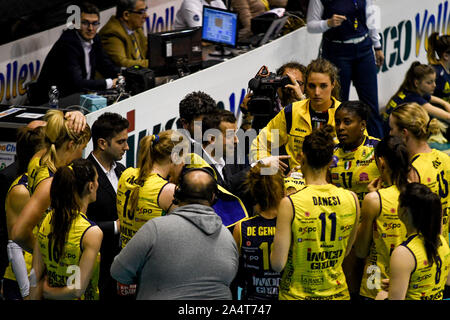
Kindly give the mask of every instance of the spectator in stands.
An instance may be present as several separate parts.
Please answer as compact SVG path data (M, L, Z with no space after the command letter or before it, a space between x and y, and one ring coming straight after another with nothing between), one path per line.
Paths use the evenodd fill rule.
M436 31L428 37L428 44L427 53L428 63L432 65L436 72L436 81L435 79L436 86L433 93L433 96L440 98L450 103L450 35L439 35Z
M242 27L239 31L239 40L243 39L247 39L253 35L251 28L251 19L273 8L282 7L286 7L288 0L270 0L266 1L258 0L231 0L231 5L232 9L238 13L239 21Z
M350 83L353 82L360 100L369 105L372 110L367 129L370 135L379 138L383 137L382 123L379 112L377 80L377 68L383 64L384 58L380 38L375 25L375 13L372 9L372 0L345 0L333 1L311 0L309 4L307 16L307 30L312 33L324 33L323 38L321 56L334 64L339 70L341 89L340 101L345 101L349 100Z
M178 207L172 211L170 215L155 218L144 224L115 259L111 268L111 274L119 282L126 284L137 283L137 300L176 299L193 300L231 299L232 295L229 287L238 270L238 250L235 242L231 234L222 223L220 218L211 207L217 195L217 184L210 172L202 168L188 170L183 176L174 194Z
M101 249L100 277L99 282L100 300L110 300L116 298L116 282L111 277L109 272L113 259L120 251L119 241L120 225L116 207L116 196L119 178L125 169L124 165L119 162L129 148L127 142L129 121L116 113L103 113L92 125L93 152L86 158L95 165L98 175L98 187L95 201L89 204L86 214L88 218L99 226L103 233L103 239Z
M304 137L311 133L314 128L318 128L328 124L334 126L335 121L334 117L336 108L341 104L337 99L339 92L339 78L335 66L328 61L320 58L311 62L308 66L305 73L306 83L305 88L308 98L304 100L297 101L281 110L259 133L257 137L252 143L249 158L251 162L270 156L273 151L285 145L287 155L292 156L289 160L290 169L293 169L299 165L299 158ZM274 130L278 130L278 136L273 136Z
M116 66L104 52L97 31L100 24L100 16L98 8L94 5L88 3L84 3L80 6L81 10L81 24L79 29L71 28L65 30L49 52L45 60L40 74L36 84L30 88L30 103L35 104L42 104L48 101L48 93L51 86L56 85L60 93L60 97L64 97L75 93L79 93L88 90L98 91L115 88L120 68ZM98 78L96 74L97 71L105 78Z
M203 6L210 6L215 7L221 9L226 9L226 7L222 0L183 0L181 5L176 14L174 25L174 29L180 29L196 27L202 27Z
M399 210L398 215L401 221L405 224L407 232L407 240L393 250L390 261L389 279L383 279L383 290L377 296L377 300L387 299L392 300L442 300L448 292L448 286L450 282L449 272L450 268L450 252L447 240L448 234L441 234L440 230L441 212L440 198L424 185L417 183L411 183L399 194Z
M144 68L148 68L147 49L147 38L144 33L143 28L145 21L148 16L146 2L143 0L117 0L116 15L111 17L104 27L103 26L99 33L104 50L117 66L126 68L133 66L139 66Z
M404 80L400 87L388 103L385 111L382 115L385 122L385 127L386 133L389 129L388 122L389 116L398 106L404 103L410 103L415 102L424 108L430 116L435 117L450 123L450 104L444 100L433 95L436 85L435 83L436 75L435 69L431 66L415 61L411 65L407 72ZM435 105L441 106L441 108L436 106Z
M53 109L46 112L44 119L47 123L45 131L44 144L44 148L36 153L31 160L28 166L28 187L30 191L31 197L21 212L12 230L11 239L16 242L25 250L30 252L34 249L35 237L33 230L42 219L50 205L50 188L54 174L59 167L70 164L75 159L81 158L83 149L85 148L91 136L90 126L86 125L84 129L78 133L70 129L62 111Z
M37 237L33 252L33 267L30 278L30 298L34 300L44 299L49 300L98 300L98 264L100 260L99 252L103 236L101 229L88 219L85 214L88 204L95 200L98 185L96 169L92 163L85 159L77 159L70 166L63 166L57 169L52 182L50 191L51 205L51 211L46 215L38 226ZM75 272L76 278L69 277Z
M28 163L34 154L42 147L44 132L45 128L41 125L33 129L26 127L19 128L17 137L16 148L16 152L17 160L19 164L18 175L10 186L7 194L5 203L6 218L8 234L11 235L11 231L21 211L29 199L30 195L27 187L28 183L28 178L27 169ZM6 300L19 300L26 299L29 294L29 286L28 275L31 269L31 261L32 255L24 250L18 245L10 239L7 246L8 252L9 265L5 272L3 282L3 295Z

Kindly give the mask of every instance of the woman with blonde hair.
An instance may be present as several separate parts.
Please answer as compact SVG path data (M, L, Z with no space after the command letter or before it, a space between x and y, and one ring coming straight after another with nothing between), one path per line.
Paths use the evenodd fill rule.
M270 263L270 254L275 232L277 212L278 205L285 194L285 187L283 175L280 170L272 174L262 174L262 168L266 167L262 163L258 163L248 172L245 184L254 200L254 216L239 222L235 225L233 232L233 236L240 252L240 260L238 274L238 285L243 288L242 296L242 300L278 300L278 285L280 278L280 273L272 270Z
M430 135L445 131L446 125L434 118L430 118L426 110L414 102L396 107L393 111L389 118L390 134L401 138L407 147L411 168L408 181L421 183L427 186L434 192L439 195L441 200L443 213L442 226L442 235L449 241L448 234L449 230L448 221L448 209L450 206L449 185L450 177L450 160L448 155L438 150L431 148L427 142Z
M70 128L70 121L64 117L64 113L60 110L53 109L46 112L44 119L47 123L44 138L44 148L36 153L30 161L28 168L28 187L31 197L21 212L12 230L12 240L16 242L27 251L32 252L34 246L35 238L33 234L33 230L42 220L45 212L50 206L50 188L54 174L58 168L69 164L76 159L81 158L83 149L86 147L91 135L90 129L87 124L83 130L77 133Z
M187 148L187 142L181 134L172 130L168 130L154 135L144 137L139 143L138 160L137 168L128 168L122 174L119 180L117 196L117 208L120 221L120 237L122 248L124 248L128 242L144 223L153 218L164 215L172 209L172 204L175 187L175 183L179 176L184 165L183 154L183 147Z

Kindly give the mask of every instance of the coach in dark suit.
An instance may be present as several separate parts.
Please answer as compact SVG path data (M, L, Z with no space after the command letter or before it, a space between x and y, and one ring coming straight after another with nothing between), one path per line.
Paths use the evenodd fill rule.
M110 300L117 297L116 281L110 275L110 267L115 256L119 253L120 249L119 237L120 233L120 223L118 219L116 204L116 196L119 179L125 168L122 164L116 161L121 160L125 152L129 149L127 142L129 121L116 113L105 113L98 118L94 123L92 127L92 135L94 150L87 158L96 166L98 177L98 184L97 197L95 202L90 204L87 211L88 218L93 221L100 227L103 232L103 239L100 251L101 257L99 287L101 300Z
M91 4L85 3L80 6L81 10L80 29L69 29L65 30L49 52L45 60L40 74L37 83L29 88L30 92L30 103L35 104L42 104L48 101L48 93L51 86L56 85L60 93L60 97L64 97L79 92L83 92L87 89L97 91L115 88L120 68L115 65L105 53L102 48L101 41L97 34L97 30L99 26L99 11L97 7ZM96 72L98 72L106 79L96 79Z

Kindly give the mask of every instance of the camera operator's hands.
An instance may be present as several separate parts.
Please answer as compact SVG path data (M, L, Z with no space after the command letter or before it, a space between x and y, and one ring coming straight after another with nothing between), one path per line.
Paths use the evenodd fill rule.
M116 79L112 79L112 83L113 81L112 86L113 89L117 88L117 86L118 78L114 78Z
M247 107L248 102L253 94L251 91L248 91L243 100L241 104L240 105L241 112L244 112L242 113L247 114L248 112L248 105Z
M298 100L302 100L306 98L301 89L300 85L293 75L289 73L287 73L287 75L290 79L291 80L291 84L288 84L284 87L290 89L294 94L296 99Z

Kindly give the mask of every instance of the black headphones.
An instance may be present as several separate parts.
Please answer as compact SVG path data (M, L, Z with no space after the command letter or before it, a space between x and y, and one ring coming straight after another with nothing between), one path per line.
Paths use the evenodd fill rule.
M214 182L213 198L211 206L217 202L218 190L217 183L212 168L207 167L203 167L191 168L184 167L180 175L179 182L175 189L173 203L176 205L188 199L194 199L203 200L211 202L211 199L206 198L204 194L196 192L185 192L186 186L184 179L184 176L188 173L194 171L202 171L210 175Z

